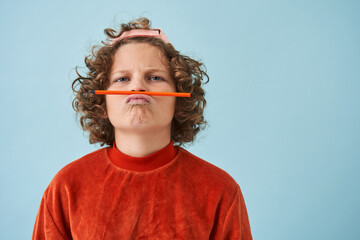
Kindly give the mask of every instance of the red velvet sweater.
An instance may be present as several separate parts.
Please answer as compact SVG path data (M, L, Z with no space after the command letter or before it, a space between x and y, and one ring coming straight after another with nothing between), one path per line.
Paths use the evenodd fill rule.
M33 239L166 239L252 239L247 212L244 200L238 184L224 171L182 149L169 144L167 147L149 156L142 158L133 158L122 153L114 147L101 149L91 153L65 166L54 178L44 193L34 227Z

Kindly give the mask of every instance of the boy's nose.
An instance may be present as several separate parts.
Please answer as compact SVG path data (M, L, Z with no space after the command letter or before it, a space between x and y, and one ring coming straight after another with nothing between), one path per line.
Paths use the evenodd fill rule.
M141 77L135 77L134 79L133 77L131 88L130 90L133 91L147 91L146 84L146 80Z

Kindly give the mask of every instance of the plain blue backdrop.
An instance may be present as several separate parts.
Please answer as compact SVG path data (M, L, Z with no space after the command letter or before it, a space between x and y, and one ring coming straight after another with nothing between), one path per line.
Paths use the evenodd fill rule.
M210 125L187 150L229 172L240 185L246 202L254 239L294 240L301 239L360 239L360 70L360 0L321 0L287 1L283 0L197 1L186 0L120 1L19 1L1 0L0 5L0 77L1 81L0 168L1 200L0 239L30 239L36 215L43 192L55 174L68 163L100 147L90 145L79 124L71 107L72 95L71 86L75 66L84 67L83 59L93 45L104 39L103 29L142 16L149 17L155 27L162 28L176 48L185 54L203 61L207 67L210 81L206 88L208 104L205 115Z

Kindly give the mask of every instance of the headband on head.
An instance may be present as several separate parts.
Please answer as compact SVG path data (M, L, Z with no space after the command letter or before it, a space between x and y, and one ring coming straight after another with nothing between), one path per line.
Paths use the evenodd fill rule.
M166 43L170 43L170 42L167 37L162 31L161 29L131 29L133 30L126 31L122 33L119 37L112 39L111 44L113 44L124 39L126 39L136 37L150 37L157 38L162 40Z

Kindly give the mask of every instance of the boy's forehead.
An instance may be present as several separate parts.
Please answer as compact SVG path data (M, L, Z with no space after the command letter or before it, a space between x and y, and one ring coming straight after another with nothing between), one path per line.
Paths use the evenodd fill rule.
M158 68L159 69L168 68L168 62L161 50L156 47L146 43L137 43L135 44L127 44L119 48L114 55L113 62L112 70L115 71L119 68L125 68L140 67L150 69L154 69Z
M165 56L164 55L160 49L152 45L145 43L135 43L130 44L127 44L123 46L122 46L115 52L114 57L118 59L119 60L131 60L131 58L141 58L148 57L154 59L152 60L160 59Z

